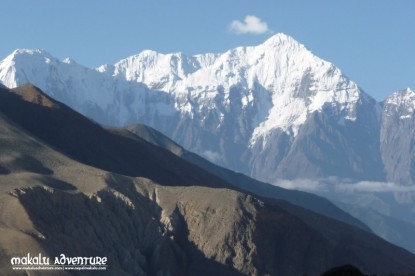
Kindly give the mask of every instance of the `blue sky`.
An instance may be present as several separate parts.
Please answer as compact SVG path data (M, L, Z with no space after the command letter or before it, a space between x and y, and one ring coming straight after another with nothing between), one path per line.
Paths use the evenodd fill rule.
M1 0L0 6L2 27L1 32L0 59L4 58L16 48L42 48L60 59L71 57L79 63L92 67L107 63L112 63L146 49L150 49L165 53L182 51L187 54L193 54L209 52L222 52L234 47L260 44L274 33L282 32L293 37L317 55L335 64L350 78L358 83L365 91L379 100L383 100L391 92L409 87L415 90L415 0L351 0L345 1L315 0L311 1L288 0L284 1L274 0L257 1L249 0L153 0L149 1L127 0ZM242 25L247 15L251 15L266 23L269 30L262 34L238 33L230 29L232 22L238 20Z

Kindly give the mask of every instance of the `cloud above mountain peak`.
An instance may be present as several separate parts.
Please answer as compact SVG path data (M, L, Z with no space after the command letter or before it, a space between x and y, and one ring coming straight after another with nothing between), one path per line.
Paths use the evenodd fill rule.
M232 21L229 27L230 31L237 34L259 34L272 33L272 30L269 29L267 23L263 21L259 18L253 15L247 15L244 20L244 22L237 20Z

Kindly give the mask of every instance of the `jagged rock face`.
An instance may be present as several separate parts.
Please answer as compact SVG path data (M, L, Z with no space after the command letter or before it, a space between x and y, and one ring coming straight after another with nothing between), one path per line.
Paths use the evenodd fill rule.
M324 113L316 112L310 115L304 124L300 129L299 133L290 146L288 152L277 168L275 176L281 176L281 178L294 179L300 175L304 178L312 179L317 177L322 178L329 176L334 176L340 179L366 179L382 181L384 178L383 166L379 151L380 147L379 138L379 122L374 115L376 110L359 110L359 118L354 122L347 122L343 125L335 122L335 118L328 116ZM268 177L267 181L272 181L272 177Z
M383 104L381 135L381 140L382 158L385 165L388 180L393 182L400 183L407 185L412 185L415 181L415 112L415 93L409 89L395 93L386 99Z
M172 54L161 54L151 51L146 51L111 65L106 65L93 70L84 67L70 60L59 61L43 51L37 50L18 50L0 63L0 81L11 87L30 81L50 95L99 122L108 125L124 125L132 123L144 123L159 130L188 149L205 157L218 164L262 180L273 181L278 178L317 178L331 176L343 177L344 173L338 168L346 166L349 178L378 179L383 176L383 170L379 168L379 104L358 88L356 84L349 80L333 65L315 56L302 45L290 37L279 33L256 47L240 47L221 54L204 54L190 57L180 53ZM315 145L316 149L307 149L309 142L305 136L310 133L313 124L326 134L333 129L346 129L331 135L326 135L325 145ZM323 124L313 123L315 111L328 119ZM340 149L336 152L342 162L333 165L332 146ZM380 173L375 175L361 172L361 164ZM363 136L365 146L360 146L353 140L359 135ZM324 161L325 167L318 166L316 160Z
M119 271L136 275L142 275L151 270L158 272L156 267L151 267L151 254L152 248L162 240L161 230L157 222L151 219L150 206L131 203L118 196L116 191L103 191L89 198L83 194L72 195L56 190L50 190L36 187L29 189L24 189L16 191L18 198L27 211L36 228L44 235L45 239L41 244L50 256L58 256L63 253L67 256L100 256L104 253L111 262L111 271L115 272Z

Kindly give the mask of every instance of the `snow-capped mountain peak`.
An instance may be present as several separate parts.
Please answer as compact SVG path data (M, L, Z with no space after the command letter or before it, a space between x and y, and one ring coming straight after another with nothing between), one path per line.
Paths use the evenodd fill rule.
M392 95L385 99L384 103L385 115L390 116L393 114L398 114L400 119L411 119L415 110L415 92L409 88L403 89L405 90L395 92Z
M415 102L415 92L409 88L403 89L405 90L395 92L385 100L385 103L400 105L401 104L411 104Z
M13 65L18 64L21 66L31 62L37 62L39 63L55 61L56 59L50 54L46 51L41 49L16 49L16 50L2 61L0 63L5 65L3 66L9 65Z
M42 56L44 57L53 58L48 52L42 49L17 49L11 53L5 60L10 59L12 59L25 56Z
M306 51L306 47L290 36L287 35L283 33L277 33L269 38L263 43L260 46L267 48L271 48L276 49L283 47L285 45L290 48L305 49Z
M75 60L69 57L66 58L61 61L66 64L78 64Z
M362 110L367 110L367 120L373 120L374 128L378 123L377 114L378 104L332 64L317 57L303 45L291 37L283 34L276 34L260 45L239 47L217 54L208 53L191 56L181 53L162 54L151 50L146 50L111 65L104 65L92 70L69 59L60 61L40 50L18 50L0 63L0 79L6 86L13 87L29 81L50 95L99 122L108 125L124 125L138 122L149 125L166 134L187 148L225 166L254 176L261 175L268 166L274 174L279 163L287 156L287 150L301 133L301 128L316 114L322 114L339 127L344 127L355 122Z
M23 68L37 67L41 67L45 64L51 64L57 62L57 60L47 52L43 50L39 49L17 49L11 54L2 61L0 63L0 78L4 85L8 87L15 87L22 83L28 82L32 79L30 75L32 72L27 72Z
M110 74L115 77L121 77L129 81L144 83L153 89L172 87L176 82L185 78L190 74L200 68L200 66L195 57L189 57L181 53L163 54L150 50L145 50L145 51L122 60L115 64L113 67L108 65L99 67L98 71ZM111 73L107 71L111 69Z
M163 54L148 50L120 61L113 66L101 66L98 71L129 81L133 81L146 84L150 89L157 90L172 94L180 98L186 97L197 98L198 104L217 109L217 105L212 103L212 99L223 96L223 104L226 109L232 104L246 107L253 102L258 104L256 112L252 117L250 126L253 130L252 143L273 129L281 128L296 135L298 129L312 112L321 110L330 103L332 115L341 116L346 120L355 120L355 106L361 97L361 92L357 85L342 75L341 71L331 64L315 56L301 44L291 37L280 33L271 37L261 45L248 47L239 47L220 54L210 54L191 56L187 56L181 53ZM230 91L237 88L241 95L239 104L230 99ZM261 87L261 93L252 93Z

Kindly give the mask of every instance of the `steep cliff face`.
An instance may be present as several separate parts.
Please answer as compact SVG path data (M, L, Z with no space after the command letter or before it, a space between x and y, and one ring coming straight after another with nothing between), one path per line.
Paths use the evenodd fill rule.
M382 122L381 133L381 140L382 158L385 165L388 180L394 182L406 185L412 185L415 181L415 113L415 93L409 89L394 93L383 102Z

